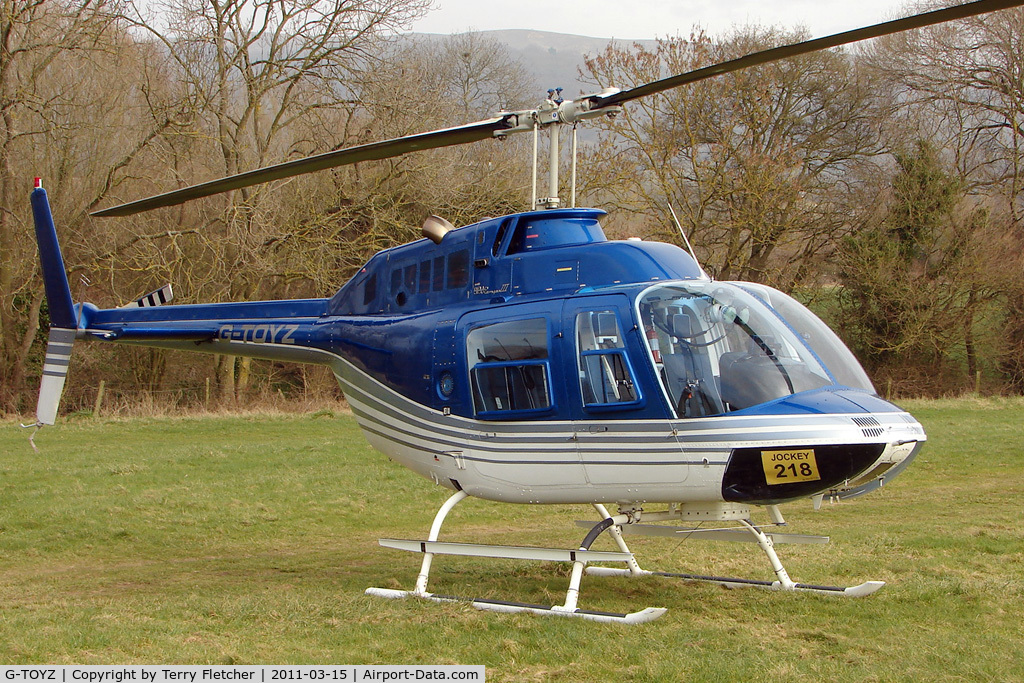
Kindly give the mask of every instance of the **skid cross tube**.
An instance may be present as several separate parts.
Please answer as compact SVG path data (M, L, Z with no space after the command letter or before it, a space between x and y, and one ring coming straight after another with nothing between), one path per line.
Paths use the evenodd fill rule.
M581 558L574 562L571 574L569 587L567 591L565 603L561 606L551 608L557 611L574 612L577 608L580 586L587 560ZM580 545L579 551L589 551L591 546L603 532L620 524L626 523L630 517L626 515L618 515L613 517L605 515L605 517L592 527Z
M609 534L615 542L620 551L629 554L629 558L626 563L630 573L634 575L641 575L644 571L640 566L624 540L621 525L616 524L609 527ZM607 519L611 517L604 505L600 504L593 504L598 513L603 518Z

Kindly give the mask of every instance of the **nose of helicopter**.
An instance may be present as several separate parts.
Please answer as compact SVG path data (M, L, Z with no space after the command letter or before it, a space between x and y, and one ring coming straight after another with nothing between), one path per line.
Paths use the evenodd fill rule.
M776 438L733 450L723 479L722 494L727 501L767 504L820 495L841 498L854 497L878 488L900 473L911 462L926 439L924 429L916 419L899 407L873 394L860 390L831 387L827 389L803 392L734 413L757 418L772 418L783 424L792 419L792 428L779 430Z
M840 386L826 386L819 389L797 393L731 413L735 415L741 414L754 415L791 415L836 414L844 415L875 414L895 414L908 415L904 409L876 395L861 389L852 389Z

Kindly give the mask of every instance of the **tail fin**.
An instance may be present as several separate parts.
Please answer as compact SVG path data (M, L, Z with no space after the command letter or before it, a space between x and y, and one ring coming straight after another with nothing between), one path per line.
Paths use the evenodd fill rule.
M50 318L49 337L43 369L36 415L38 425L54 425L66 378L77 327L77 317L46 193L37 177L31 200Z

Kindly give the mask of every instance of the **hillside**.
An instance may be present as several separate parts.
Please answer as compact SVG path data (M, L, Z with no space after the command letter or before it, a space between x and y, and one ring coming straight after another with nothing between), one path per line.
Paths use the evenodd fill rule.
M482 35L492 38L507 47L510 55L522 63L535 77L539 95L551 88L562 87L567 98L594 91L596 87L585 83L578 77L586 56L597 54L613 42L625 42L610 39L523 29L514 30L482 31ZM447 36L437 34L410 34L418 39L441 40ZM628 41L629 45L636 41L649 48L655 45L656 40Z

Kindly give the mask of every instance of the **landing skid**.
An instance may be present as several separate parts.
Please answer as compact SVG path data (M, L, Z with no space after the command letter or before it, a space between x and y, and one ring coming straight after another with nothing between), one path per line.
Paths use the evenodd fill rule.
M640 624L652 621L663 615L667 610L663 608L649 608L628 614L583 610L568 611L562 606L548 606L526 603L481 599L474 599L428 593L418 594L414 592L379 588L370 588L365 591L367 595L392 599L403 599L409 597L425 599L441 603L464 603L481 610L505 613L530 613L546 616L572 617L605 623Z
M593 505L603 519L591 528L578 549L564 549L441 542L437 540L446 515L468 495L461 490L451 496L442 506L435 517L427 541L380 539L381 546L424 554L414 590L408 591L368 587L366 595L392 599L417 598L438 602L455 602L468 604L478 609L506 613L529 613L547 616L571 617L607 623L640 624L655 620L667 611L663 608L647 608L636 612L623 614L578 609L578 600L583 573L598 576L654 576L715 583L729 587L758 587L773 590L814 593L850 597L861 597L872 594L883 586L885 582L869 581L853 587L843 587L796 583L789 576L774 550L774 543L827 543L828 537L767 532L749 522L749 508L724 505L718 509L692 511L671 506L668 511L643 514L641 510L625 510L613 516L600 504ZM486 599L466 598L427 592L427 584L434 555L500 558L573 563L564 604L554 606ZM626 544L623 535L630 534L756 542L770 561L777 580L771 581L643 570ZM642 515L646 521L666 521L697 518L735 521L742 526L725 529L683 528L638 524ZM607 530L618 547L618 551L594 551L589 548ZM587 567L588 562L623 562L626 568ZM775 525L785 524L776 506L769 506L769 512Z
M588 567L585 574L596 576L655 576L680 579L688 581L715 583L729 588L742 587L758 587L773 590L784 590L800 592L807 592L855 598L870 595L886 585L881 581L868 581L856 586L846 587L830 586L796 583L789 587L784 587L781 582L680 573L676 573L644 570L637 575L627 569L603 567Z
M777 580L772 581L682 573L651 571L640 568L634 559L626 568L588 567L585 573L596 576L657 576L701 582L710 582L729 587L758 587L773 590L814 593L855 598L870 595L886 585L881 581L869 581L855 586L845 587L798 583L793 581L779 559L774 547L776 543L823 544L828 542L828 537L768 532L752 524L748 518L738 518L741 527L725 529L681 528L638 524L639 516L634 512L611 517L601 505L594 507L607 518L616 522L608 531L622 552L629 552L622 535L627 534L674 537L680 540L690 538L711 540L756 542L769 560ZM646 515L645 519L651 521L665 521L684 518L685 512L672 508L668 511ZM769 506L769 512L775 524L781 526L785 523L777 506ZM728 518L729 514L724 509L720 519ZM628 518L625 524L617 520Z
M665 608L650 608L627 614L582 610L577 607L580 586L585 566L590 561L635 562L629 552L590 551L590 546L608 525L603 519L587 536L579 548L574 550L528 547L437 542L443 521L452 508L468 495L460 490L446 501L436 515L427 541L380 539L380 544L385 547L423 553L423 562L413 591L405 591L377 588L367 588L366 595L395 599L411 597L440 602L462 602L482 610L509 613L529 613L547 616L570 617L606 623L637 624L653 621L666 612ZM463 598L431 593L426 590L428 578L434 555L445 555L573 562L573 567L564 604L552 606L484 599Z

